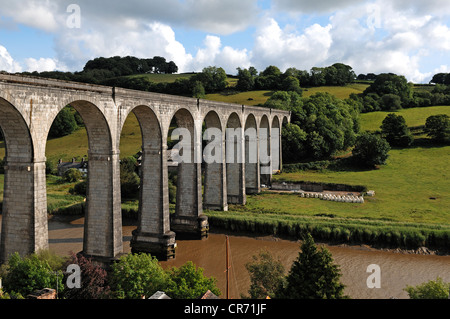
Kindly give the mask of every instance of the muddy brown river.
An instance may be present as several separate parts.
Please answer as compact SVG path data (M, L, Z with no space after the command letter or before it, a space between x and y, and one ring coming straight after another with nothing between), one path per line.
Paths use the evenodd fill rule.
M385 299L394 298L403 299L408 298L407 294L403 289L408 285L417 285L430 280L434 280L439 276L446 282L450 282L450 256L422 255L382 251L362 246L347 247L326 245L332 254L335 263L339 265L342 273L341 282L346 286L345 294L354 299ZM247 294L250 283L249 276L245 266L259 251L266 250L283 263L285 270L289 271L293 261L297 258L300 246L298 242L274 238L270 236L264 237L255 237L241 236L228 233L231 271L229 277L229 290L231 298L240 298L241 294ZM226 233L213 233L205 240L177 240L176 258L162 263L163 267L180 266L189 261L204 269L204 275L216 277L219 289L224 297L226 292ZM82 250L84 218L73 218L69 220L49 220L49 249L61 255L68 255L71 251L77 252ZM380 270L379 282L380 288L368 288L367 279L372 273L367 271L368 265L378 265ZM130 245L131 233L135 226L123 226L124 252L130 252Z

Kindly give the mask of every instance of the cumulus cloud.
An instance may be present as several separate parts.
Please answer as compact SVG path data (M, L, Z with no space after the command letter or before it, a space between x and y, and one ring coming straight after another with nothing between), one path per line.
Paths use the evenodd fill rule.
M0 70L13 73L14 72L21 72L22 70L21 66L13 59L5 47L0 45Z
M289 67L309 68L326 60L332 41L330 34L331 24L323 27L316 23L305 29L303 33L299 34L295 31L283 30L273 18L267 18L260 26L257 32L255 41L255 45L252 52L253 56L253 61L258 67L262 68L269 65L276 65L281 69L285 69Z
M414 0L375 0L371 1L355 0L270 0L271 8L263 10L258 0L181 0L151 1L132 0L126 1L112 0L107 3L87 0L78 0L77 4L81 10L81 27L72 29L67 24L68 13L65 9L74 1L68 0L55 1L43 0L19 0L2 3L2 18L10 19L13 23L22 24L53 34L55 41L55 57L31 57L18 64L5 49L0 47L0 66L9 70L47 70L58 68L74 71L80 70L88 60L99 56L130 55L142 57L162 56L177 63L180 72L199 71L204 67L211 65L223 67L228 73L235 73L237 67L248 67L252 65L261 70L269 65L275 65L282 69L292 67L307 70L314 66L326 66L336 62L341 62L351 65L357 73L369 73L393 72L406 75L410 81L425 81L431 70L448 65L446 61L427 62L435 57L437 51L444 57L450 50L450 28L446 19L450 13L450 2L437 0L424 1ZM239 45L239 49L229 45L223 45L225 36L250 28L253 32L247 46ZM175 33L176 28L197 32L203 32L202 43L191 45L190 53Z
M295 11L295 12L310 13L327 13L335 11L339 9L345 8L363 2L363 0L317 0L313 1L307 0L273 0L274 6L276 9L290 12Z

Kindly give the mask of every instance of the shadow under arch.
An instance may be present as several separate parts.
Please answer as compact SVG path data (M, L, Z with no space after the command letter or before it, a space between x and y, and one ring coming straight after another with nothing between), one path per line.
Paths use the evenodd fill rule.
M45 192L45 160L35 159L33 140L28 125L22 115L16 107L6 99L0 97L0 125L5 143L4 184L4 189L2 209L2 221L0 249L0 262L5 262L11 254L17 252L22 256L48 248L47 206Z

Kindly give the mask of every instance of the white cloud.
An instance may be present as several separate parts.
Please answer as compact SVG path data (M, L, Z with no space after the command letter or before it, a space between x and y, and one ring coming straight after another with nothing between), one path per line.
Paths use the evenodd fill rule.
M22 70L21 66L13 59L5 47L0 45L0 70L3 71L14 73L15 72L21 72Z
M62 64L57 60L50 58L41 58L37 59L33 58L29 58L25 59L25 71L33 72L34 71L40 72L47 71L65 71L67 70L66 66Z
M259 68L264 68L270 65L276 65L281 69L285 69L291 67L304 68L308 69L316 64L320 64L327 59L329 50L332 43L332 39L330 35L331 25L323 27L318 24L314 24L306 29L302 34L281 29L278 23L273 18L269 18L261 24L256 36L255 45L252 52L253 58L252 62Z
M346 8L352 5L354 5L362 2L362 0L316 0L312 1L308 0L273 0L274 5L276 9L291 12L293 11L307 13L327 13L332 12L338 9Z

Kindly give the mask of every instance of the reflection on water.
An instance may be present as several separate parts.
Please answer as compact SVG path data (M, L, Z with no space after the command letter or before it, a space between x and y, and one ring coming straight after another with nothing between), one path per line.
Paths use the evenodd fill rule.
M372 299L407 298L407 294L402 290L408 285L415 285L441 277L445 282L450 282L450 256L416 255L380 251L364 247L348 247L326 246L332 254L334 260L340 267L342 275L341 282L346 285L345 293L355 299ZM266 237L254 238L243 236L230 235L230 262L231 266L230 279L230 297L239 299L241 294L247 294L250 283L248 273L244 266L256 254L261 250L267 250L276 258L280 260L288 271L299 252L300 244L296 242ZM162 262L163 267L180 266L189 261L203 268L205 276L212 276L217 279L219 288L225 295L225 273L226 261L225 234L216 233L211 235L205 240L177 240L178 245L175 259ZM51 250L63 255L82 250L84 218L73 218L68 220L49 220L49 245ZM369 275L366 268L372 264L378 264L381 269L381 288L368 288L366 283ZM130 252L129 242L131 238L131 233L135 226L123 226L124 252Z

